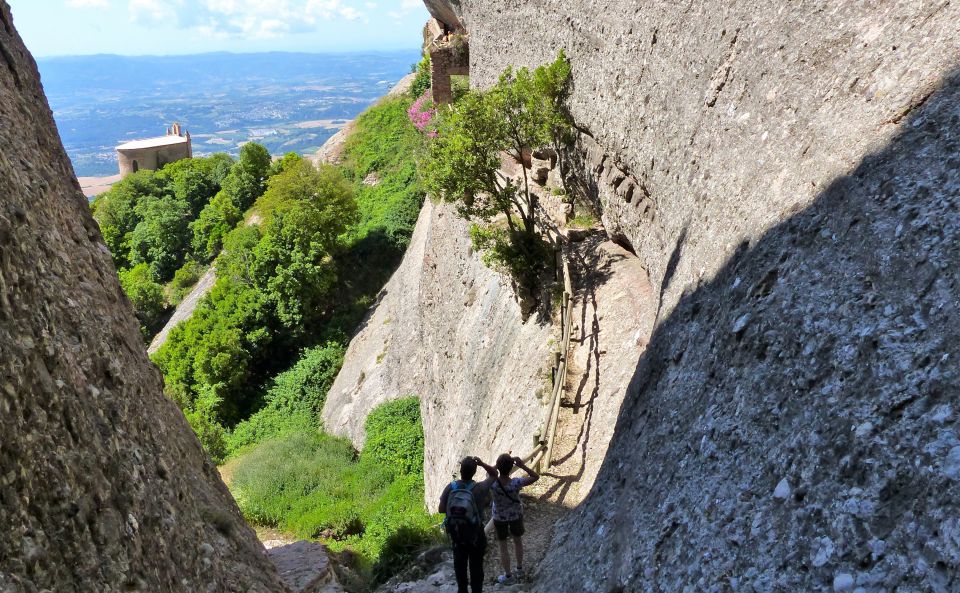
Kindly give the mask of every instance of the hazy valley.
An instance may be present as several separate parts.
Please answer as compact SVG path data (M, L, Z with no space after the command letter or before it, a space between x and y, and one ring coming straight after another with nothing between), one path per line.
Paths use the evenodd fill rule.
M273 154L314 152L345 123L386 92L419 58L417 50L382 53L307 54L293 53L236 54L228 53L160 57L152 56L132 57L108 55L44 58L38 60L41 77L61 137L78 177L109 176L117 174L115 145L128 140L162 135L166 127L176 120L192 133L194 154L200 156L222 151L236 155L242 142L258 141Z

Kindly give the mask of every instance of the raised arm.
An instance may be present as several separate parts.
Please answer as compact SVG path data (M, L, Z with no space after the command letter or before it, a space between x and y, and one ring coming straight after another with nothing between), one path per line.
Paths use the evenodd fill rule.
M531 484L537 481L540 477L539 473L525 465L522 459L518 457L514 457L514 462L516 466L521 469L527 473L527 485Z
M497 469L493 466L489 465L484 462L478 457L473 457L479 467L483 467L487 474L487 478L483 483L491 483L498 477L499 473Z

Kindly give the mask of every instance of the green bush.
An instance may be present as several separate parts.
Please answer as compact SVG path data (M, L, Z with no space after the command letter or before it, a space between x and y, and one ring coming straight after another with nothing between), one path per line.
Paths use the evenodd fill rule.
M192 234L191 246L196 257L208 262L220 252L224 238L242 219L242 213L234 204L232 198L224 191L219 191L203 209L196 220L192 221L190 225L190 230Z
M313 431L292 431L261 443L238 458L230 487L244 515L255 523L278 528L299 537L320 538L334 550L349 549L358 554L369 577L381 582L400 569L425 545L435 541L434 518L426 512L423 501L422 461L415 474L405 474L398 471L399 465L386 463L366 449L358 457L348 441ZM399 434L422 434L419 415L412 414L413 404L420 410L416 398L409 398L400 406L388 405L389 410L376 409L370 416L403 425ZM391 450L390 457L402 459L423 458L422 437L418 440L393 439L394 443L415 443L416 451ZM374 433L385 431L374 421Z
M161 285L154 281L147 264L141 263L127 270L120 270L119 277L121 286L133 305L136 315L141 325L141 331L145 337L154 333L167 310L167 306Z
M319 418L328 392L342 363L345 350L340 344L330 343L325 346L307 349L293 367L276 376L266 394L264 406L250 417L237 425L228 439L228 451L233 454L245 447L290 431L317 429L320 425Z
M362 455L363 462L381 465L392 468L401 475L411 475L422 474L424 438L418 398L408 397L378 406L367 418L365 423L366 439Z
M352 232L353 242L358 242L370 234L383 234L392 245L387 259L392 260L394 253L402 253L412 234L424 197L417 174L416 157L422 145L423 138L410 122L407 111L412 102L408 98L399 97L385 100L365 112L356 120L355 129L347 141L343 159L346 176L354 182L360 218ZM380 179L373 187L361 182L372 172Z
M206 270L205 266L192 259L186 261L183 266L175 272L169 285L170 297L170 303L177 306L186 296L198 281Z
M411 70L416 73L410 89L410 93L413 99L417 99L422 95L430 88L432 83L431 76L431 61L429 53L424 53L421 61L413 65Z

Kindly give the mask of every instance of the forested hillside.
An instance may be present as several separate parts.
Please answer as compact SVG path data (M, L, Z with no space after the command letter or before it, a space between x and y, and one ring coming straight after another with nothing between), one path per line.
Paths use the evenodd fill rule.
M348 339L398 262L407 246L423 200L415 163L423 137L406 114L414 98L404 95L385 99L358 117L338 165L315 164L292 153L272 162L265 148L253 143L245 145L237 162L222 154L176 162L156 172L141 171L126 178L91 205L108 242L124 288L136 308L144 335L150 337L207 266L215 265L216 283L189 318L176 326L152 358L164 375L166 394L179 404L210 456L219 463L227 460L239 504L250 520L299 536L325 539L333 548L348 547L359 553L357 566L362 574L384 576L396 561L425 542L430 519L423 507L423 438L416 396L374 412L367 422L382 442L364 448L358 463L349 442L322 434L320 415L326 394L342 362Z

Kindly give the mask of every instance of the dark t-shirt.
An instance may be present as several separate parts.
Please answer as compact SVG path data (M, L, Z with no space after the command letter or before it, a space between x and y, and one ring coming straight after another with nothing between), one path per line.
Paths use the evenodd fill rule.
M485 508L489 505L490 499L490 487L496 478L489 475L487 479L481 482L477 482L472 491L476 503L482 514ZM445 512L447 502L451 489L451 484L447 484L441 495L439 504L440 512ZM470 483L461 480L455 480L459 487L464 487Z

